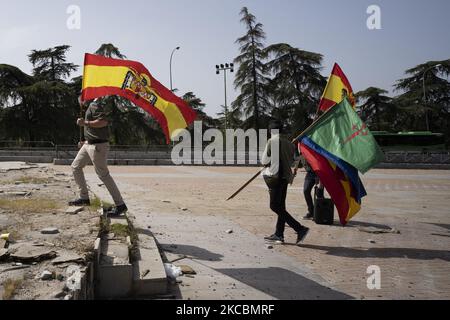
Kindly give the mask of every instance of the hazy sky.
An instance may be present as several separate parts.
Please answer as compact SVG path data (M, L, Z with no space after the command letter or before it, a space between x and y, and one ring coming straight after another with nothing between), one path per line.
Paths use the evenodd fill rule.
M169 87L169 61L172 50L178 45L182 48L173 55L173 83L181 94L191 90L207 104L206 111L213 116L224 103L223 75L215 75L215 65L232 61L238 54L238 46L233 42L246 31L238 16L241 8L246 5L262 24L267 35L266 44L285 42L305 50L317 52L324 55L323 75L328 76L335 61L340 64L356 91L375 86L391 90L395 81L403 76L406 69L429 60L450 59L450 0L415 1L411 0L302 0L234 0L106 1L63 0L17 1L0 0L0 63L12 64L29 73L32 68L26 57L32 49L45 49L55 45L67 44L72 46L68 60L82 66L85 52L93 52L103 43L113 43L130 59L142 62L159 81ZM368 6L374 4L381 8L381 30L369 30L366 25ZM81 10L81 30L69 30L66 25L69 16L66 12L69 5L78 5ZM232 101L235 95L231 78L228 82L229 94L228 101Z

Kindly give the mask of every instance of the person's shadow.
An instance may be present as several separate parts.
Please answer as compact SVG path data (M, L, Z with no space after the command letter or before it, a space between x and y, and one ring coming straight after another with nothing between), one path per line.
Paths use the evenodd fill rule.
M450 261L450 251L446 250L431 250L425 249L403 248L357 248L335 247L304 244L299 247L308 249L326 251L325 254L329 255L352 258L405 258L417 260L429 260L440 259L446 261Z

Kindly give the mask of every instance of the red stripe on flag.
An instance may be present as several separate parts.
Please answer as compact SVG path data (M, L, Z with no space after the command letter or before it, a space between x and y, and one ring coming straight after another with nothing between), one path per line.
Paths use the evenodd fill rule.
M331 166L327 159L302 143L301 142L300 147L301 152L314 171L318 176L332 199L337 209L341 224L346 226L347 222L347 216L350 206L344 189L341 182L345 178L342 172L337 166L335 171Z
M329 109L335 105L336 105L336 102L328 99L326 98L322 98L319 105L319 110L325 111Z
M341 78L342 81L345 87L347 88L348 94L353 93L353 90L348 79L340 67L336 62L335 64L332 71L332 75L334 75L340 78Z

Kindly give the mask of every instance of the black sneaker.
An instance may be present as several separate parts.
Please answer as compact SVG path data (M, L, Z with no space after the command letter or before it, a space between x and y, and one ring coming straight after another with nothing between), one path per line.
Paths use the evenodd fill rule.
M280 244L284 243L284 238L282 237L276 236L278 235L272 234L274 235L264 237L264 240L271 242L277 243Z
M307 235L309 231L309 228L302 226L300 231L297 234L297 239L296 244L298 245L304 240Z
M114 207L109 211L106 213L110 216L119 216L126 213L128 210L127 206L124 204Z
M71 201L68 203L70 207L71 206L79 206L77 207L86 206L90 206L90 200L88 199L76 199L78 200Z
M312 215L314 214L308 213L303 217L303 220L312 220L314 216Z

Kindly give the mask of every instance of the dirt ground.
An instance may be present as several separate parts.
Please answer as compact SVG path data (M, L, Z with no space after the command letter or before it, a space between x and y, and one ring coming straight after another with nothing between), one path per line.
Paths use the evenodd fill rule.
M71 178L64 173L57 173L53 169L42 166L33 166L32 168L16 170L3 170L0 174L0 234L10 234L9 241L6 245L9 253L0 258L0 299L62 299L66 297L65 282L68 276L66 272L69 265L77 265L83 267L90 258L94 243L99 233L99 218L96 207L90 207L75 215L66 214L67 201L76 197L75 188ZM59 231L55 234L43 234L42 230L47 228L55 228ZM49 280L40 280L44 271L50 272ZM21 250L29 252L21 255ZM0 251L5 243L1 242Z

